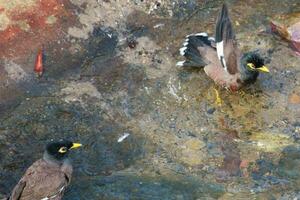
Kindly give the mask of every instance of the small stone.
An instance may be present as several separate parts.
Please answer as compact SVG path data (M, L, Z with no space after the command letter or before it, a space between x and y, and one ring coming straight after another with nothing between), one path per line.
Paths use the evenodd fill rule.
M132 39L127 39L127 43L128 47L131 47L129 48L133 49L137 46L138 42L136 40Z
M290 95L289 98L289 103L294 104L300 104L300 96L294 93Z
M175 123L171 123L169 126L169 128L173 128L172 129L176 128L176 124Z
M207 111L208 114L213 114L216 110L216 108L212 107L213 108L209 108Z
M57 19L54 15L49 15L51 16L47 17L46 22L45 20L46 23L51 25L52 24L56 23Z

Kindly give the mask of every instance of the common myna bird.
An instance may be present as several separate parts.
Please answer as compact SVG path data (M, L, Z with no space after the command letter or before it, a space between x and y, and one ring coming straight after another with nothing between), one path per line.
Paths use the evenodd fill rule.
M180 50L181 55L185 56L186 60L178 62L176 66L191 67L203 67L207 75L214 80L215 83L233 91L238 90L242 85L254 82L257 78L259 72L270 72L265 65L264 67L264 59L255 51L242 54L240 50L238 49L231 21L229 17L227 5L224 3L216 23L215 38L209 37L207 33L202 33L192 34L187 36L182 48Z
M72 166L68 158L68 154L70 150L83 146L78 143L73 143L69 141L65 140L60 140L62 141L52 142L47 145L42 159L40 159L33 163L26 171L24 175L20 180L13 190L8 200L59 200L62 198L64 191L69 184L71 180L72 172Z

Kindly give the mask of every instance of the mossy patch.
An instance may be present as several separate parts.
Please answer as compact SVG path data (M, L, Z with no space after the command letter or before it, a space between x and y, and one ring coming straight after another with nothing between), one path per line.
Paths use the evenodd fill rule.
M270 133L259 132L252 134L250 138L253 141L257 148L267 152L275 152L280 151L285 147L289 145L293 144L293 140L288 136L283 134L278 134Z

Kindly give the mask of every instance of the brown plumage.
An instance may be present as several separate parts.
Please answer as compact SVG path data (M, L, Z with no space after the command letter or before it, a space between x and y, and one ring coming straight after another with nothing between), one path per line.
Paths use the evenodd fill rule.
M53 142L48 144L45 151L43 158L38 160L31 165L26 171L24 175L20 180L13 190L9 199L10 200L59 200L61 199L66 188L69 184L71 180L73 168L67 157L70 149L76 148L81 146L80 144L67 141L60 141L58 142Z
M259 71L264 72L268 72L268 69L264 65L263 59L255 52L250 52L242 54L238 47L226 4L224 3L216 23L215 38L211 37L208 37L207 33L202 33L192 34L187 36L182 48L180 50L180 54L184 56L187 60L176 63L178 66L189 67L203 67L207 75L214 80L215 83L231 90L234 91L238 90L242 85L253 82L256 80Z

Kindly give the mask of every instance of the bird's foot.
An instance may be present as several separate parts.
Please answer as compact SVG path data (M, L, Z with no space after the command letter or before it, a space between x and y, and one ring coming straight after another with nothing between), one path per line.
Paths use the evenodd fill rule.
M213 88L214 89L216 98L215 103L216 105L221 106L222 104L222 99L220 97L219 93L217 89Z
M243 97L247 94L242 90L239 90L238 93L241 97Z

